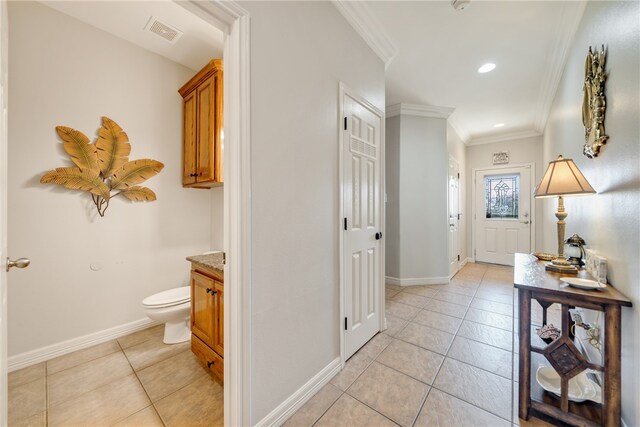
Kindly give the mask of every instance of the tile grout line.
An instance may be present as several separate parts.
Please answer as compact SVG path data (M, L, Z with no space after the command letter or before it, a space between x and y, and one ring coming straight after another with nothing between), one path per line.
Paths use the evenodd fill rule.
M111 384L131 374L127 374L122 376L114 378L111 378L109 382L100 385L94 388L85 391L83 394L77 395L62 401L56 403L50 407L46 407L48 412L50 409L72 401L77 400L82 397L86 394L94 391ZM76 366L80 366L84 364L92 362L101 358L98 358L91 361L86 362ZM115 352L103 357L107 357L117 353ZM47 394L47 405L49 400L48 393ZM48 386L48 378L46 382Z
M413 343L409 343L397 337L407 327L409 323L417 323L412 321L416 318L419 312L423 310L432 311L424 307L416 307L409 304L405 304L399 301L396 301L390 298L385 300L391 300L397 303L417 308L420 310L408 319L398 318L406 322L404 326L397 332L393 335L388 334L390 338L392 338L391 342L381 350L375 358L371 360L364 369L349 386L347 390L353 385L372 364L374 361L397 372L408 377L428 386L429 388L411 424L413 426L417 420L421 411L422 410L431 391L434 388L439 391L458 399L483 411L487 413L497 417L503 420L510 421L506 419L474 404L465 400L452 395L451 394L439 389L433 385L430 385L411 376L392 367L390 367L383 363L378 361L379 356L384 352L394 339L413 345L419 348L423 348L425 347L418 346ZM510 420L513 421L513 382L514 384L513 375L513 360L514 354L513 349L514 343L513 336L514 332L513 329L510 331L506 330L504 331L511 332L512 336L512 341L511 345L512 349L511 354L512 377L511 379L504 377L500 375L476 366L462 361L457 362L463 363L471 367L477 368L488 373L490 373L502 378L508 379L511 383L511 391L509 401ZM318 422L335 403L345 394L351 397L368 407L375 412L392 421L392 420L379 412L365 403L360 401L357 397L351 395L346 391L341 390L341 394L339 396L329 407L313 424L314 426ZM451 348L452 341L447 347L446 354L444 355L441 354L432 350L426 349L425 350L432 352L441 356L443 356L443 360L438 369L438 372L435 374L433 382L434 383L441 370L445 360L448 356L447 355ZM447 331L442 331L454 336L454 341L458 334L461 325L464 320L482 325L489 327L493 327L495 326L487 325L483 324L469 320L463 317L462 319L456 318L461 320L460 324L456 330L453 334ZM468 311L473 300L478 291L479 286L481 285L485 275L488 270L489 269L485 269L481 280L473 296L470 296L471 298L469 305L466 305L465 317ZM491 344L481 343L505 351L509 351L498 347L490 345ZM456 358L450 357L453 360L457 360ZM443 302L453 303L449 301L445 301ZM435 299L439 301L443 301L436 298ZM503 330L505 329L499 328L495 328L498 329ZM476 342L481 342L476 340L472 340ZM443 313L439 313L439 314L447 315ZM441 330L436 328L432 329ZM400 293L402 290L400 287ZM459 295L465 295L464 293ZM422 324L418 323L416 324L420 325ZM497 314L502 314L500 313L494 313ZM423 326L429 326L427 325L422 325ZM440 292L441 289L437 291Z
M116 341L122 352L133 372L140 386L144 392L148 399L150 403L150 405L154 410L158 416L162 424L166 427L166 423L165 421L155 407L154 403L143 384L139 377L137 372L132 365L120 342L116 340ZM146 407L125 417L117 421L121 421L129 417L142 410L146 409ZM142 342L149 341L147 340Z
M401 425L396 422L390 418L356 397L347 392L358 380L371 365L375 362L387 367L387 365L377 361L377 359L391 343L392 341L387 344L379 354L373 359L371 361L356 378L347 388L347 390L342 391L342 393L338 399L326 410L320 418L313 423L312 427L321 419L324 415L337 401L341 397L345 394L354 399L385 418L389 420L396 425ZM389 367L395 371L417 381L422 382L406 374ZM395 338L391 336L392 340Z
M447 354L445 357L475 368L479 369L483 371L500 377L504 379L506 379L510 381L514 381L513 378L505 377L505 376L481 367L477 366L465 361L457 359L456 357L451 356ZM507 351L508 353L507 349L502 351ZM513 353L511 353L511 356L513 356ZM460 338L464 338L466 337L462 337ZM512 368L513 370L513 365Z
M456 359L447 355L450 350L451 344L447 350L447 354L444 359L438 370L433 382L432 388L451 396L475 407L485 412L495 416L501 419L511 423L513 426L513 385L511 385L511 391L509 399L510 416L509 420L506 419L496 414L470 402L466 400L445 391L435 386L436 380L446 360L446 358L450 358L466 365L477 368L489 373L505 378L497 374L491 372L484 369ZM511 353L511 363L513 367L513 350ZM455 333L454 339L459 336L457 332ZM512 350L513 348L513 331L512 333ZM513 378L509 381L513 384ZM484 277L484 273L483 275L483 279L481 279L481 284ZM474 322L469 320L467 321ZM461 336L459 337L466 338ZM513 370L512 375L513 377Z
M416 413L410 426L414 427L427 400L430 393L433 388L434 387L430 386L429 387Z
M350 397L354 399L385 418L389 420L393 423L399 426L401 426L402 425L392 419L388 416L385 415L371 406L365 402L362 401L357 397L350 394L345 391L344 394L346 394Z
M340 393L336 399L327 409L322 412L320 416L311 423L311 427L315 426L317 423L335 404L345 393L344 391L343 391L339 388L335 386L339 391L340 389ZM290 418L285 421L285 423L291 419L298 411L296 411ZM301 406L301 408L299 410L303 408Z
M86 360L83 362L60 370L52 373L50 375L52 376L69 370L85 364L91 362L93 362L104 357L106 357L116 353L122 350L115 350L115 351L95 357L91 359ZM93 347L88 347L88 348L77 351L82 351ZM68 353L68 355L75 353L73 351L72 353ZM48 372L48 367L47 370L47 375L49 375ZM49 359L52 360L56 359L55 358L53 359ZM50 360L44 362L46 363ZM100 345L102 344L97 344Z
M509 423L512 425L514 424L510 422L511 417L508 419L494 413L473 403L463 399L437 387L433 386L431 388L439 391L450 396L476 408L486 413L496 417ZM511 405L511 413L512 411L512 403Z

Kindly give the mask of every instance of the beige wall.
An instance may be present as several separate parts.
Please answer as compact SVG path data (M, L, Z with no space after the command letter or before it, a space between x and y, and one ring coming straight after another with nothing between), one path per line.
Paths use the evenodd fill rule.
M9 354L14 355L145 318L140 305L142 299L158 291L188 284L189 265L183 257L211 249L211 194L206 191L189 190L181 188L181 98L176 90L193 75L193 71L51 9L38 2L9 2L9 131L8 246L13 256L29 256L33 262L28 269L11 274L8 280ZM89 195L38 183L44 171L70 164L54 129L57 124L74 127L94 139L102 115L109 116L121 125L128 134L132 144L131 158L153 158L165 163L164 171L147 182L159 197L156 202L133 204L119 198L113 200L104 218L97 217Z
M640 393L640 263L640 129L638 124L640 120L640 2L589 2L569 54L563 77L555 97L544 136L544 162L552 160L559 154L572 158L598 193L594 196L566 198L565 205L568 212L566 234L580 233L590 247L608 259L608 281L633 300L634 308L623 308L622 325L622 384L623 418L628 426L640 426L640 406L637 401ZM606 131L610 138L599 157L591 160L583 155L584 132L581 117L582 88L584 77L584 63L589 46L603 45L608 49L606 70L608 74L606 93L607 98ZM545 199L543 212L544 234L542 249L552 252L556 246L556 230L554 214L557 200Z
M338 102L339 81L343 82L380 109L384 110L384 64L368 47L330 2L250 2L242 4L251 14L252 260L252 302L251 375L252 393L251 424L258 422L339 356L340 321L339 316L339 202L338 137L339 133Z
M400 133L401 116L386 118L385 160L386 168L385 172L386 190L385 233L385 275L388 277L393 277L397 278L401 277L400 268L401 252L400 219Z
M493 152L509 151L509 165L518 165L528 163L535 163L535 174L533 186L537 185L547 165L542 165L542 137L532 137L516 140L477 145L471 145L467 147L466 170L467 174L466 183L468 190L466 194L466 204L468 213L466 221L467 232L466 237L467 251L469 257L473 258L472 235L473 230L472 205L473 185L474 175L473 170L479 168L493 168ZM532 244L532 250L539 247L542 240L542 228L540 220L542 213L540 200L534 200L536 217L536 227L535 240Z
M387 221L386 272L387 280L405 285L448 283L449 272L448 251L443 251L442 247L448 248L447 196L447 181L448 165L446 120L441 118L421 117L409 115L402 115L386 119L388 141L386 153L387 189Z

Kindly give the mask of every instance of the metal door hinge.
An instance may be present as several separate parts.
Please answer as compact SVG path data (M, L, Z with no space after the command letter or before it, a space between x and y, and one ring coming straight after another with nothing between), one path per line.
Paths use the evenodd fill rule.
M345 317L344 320L344 329L347 330L348 330L347 323L347 317Z
M460 255L457 255L457 260L460 261Z
M222 264L225 265L226 265L226 254L224 251L222 254Z
M457 219L460 220L461 218L461 214L459 214L461 213L457 214Z
M348 121L347 117L344 117L344 130L347 130L347 125Z
M346 231L348 226L347 225L347 219L345 216L344 221L344 230Z
M460 173L457 173L457 178L460 179Z

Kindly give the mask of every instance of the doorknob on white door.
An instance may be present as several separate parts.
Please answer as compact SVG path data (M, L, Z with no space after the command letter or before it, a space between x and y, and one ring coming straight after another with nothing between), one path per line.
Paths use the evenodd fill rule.
M523 221L523 225L524 223L525 225L530 223L529 222L527 219L527 221Z
M16 267L22 269L28 267L31 261L27 258L20 258L14 261L10 260L7 256L6 261L6 271L8 272L12 267Z

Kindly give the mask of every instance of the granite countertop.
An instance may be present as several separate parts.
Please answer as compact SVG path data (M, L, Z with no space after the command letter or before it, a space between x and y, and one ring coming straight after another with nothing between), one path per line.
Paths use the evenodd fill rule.
M186 257L186 260L191 262L202 267L215 270L221 274L224 274L223 252L219 251L218 252L206 253L206 254L190 256Z

